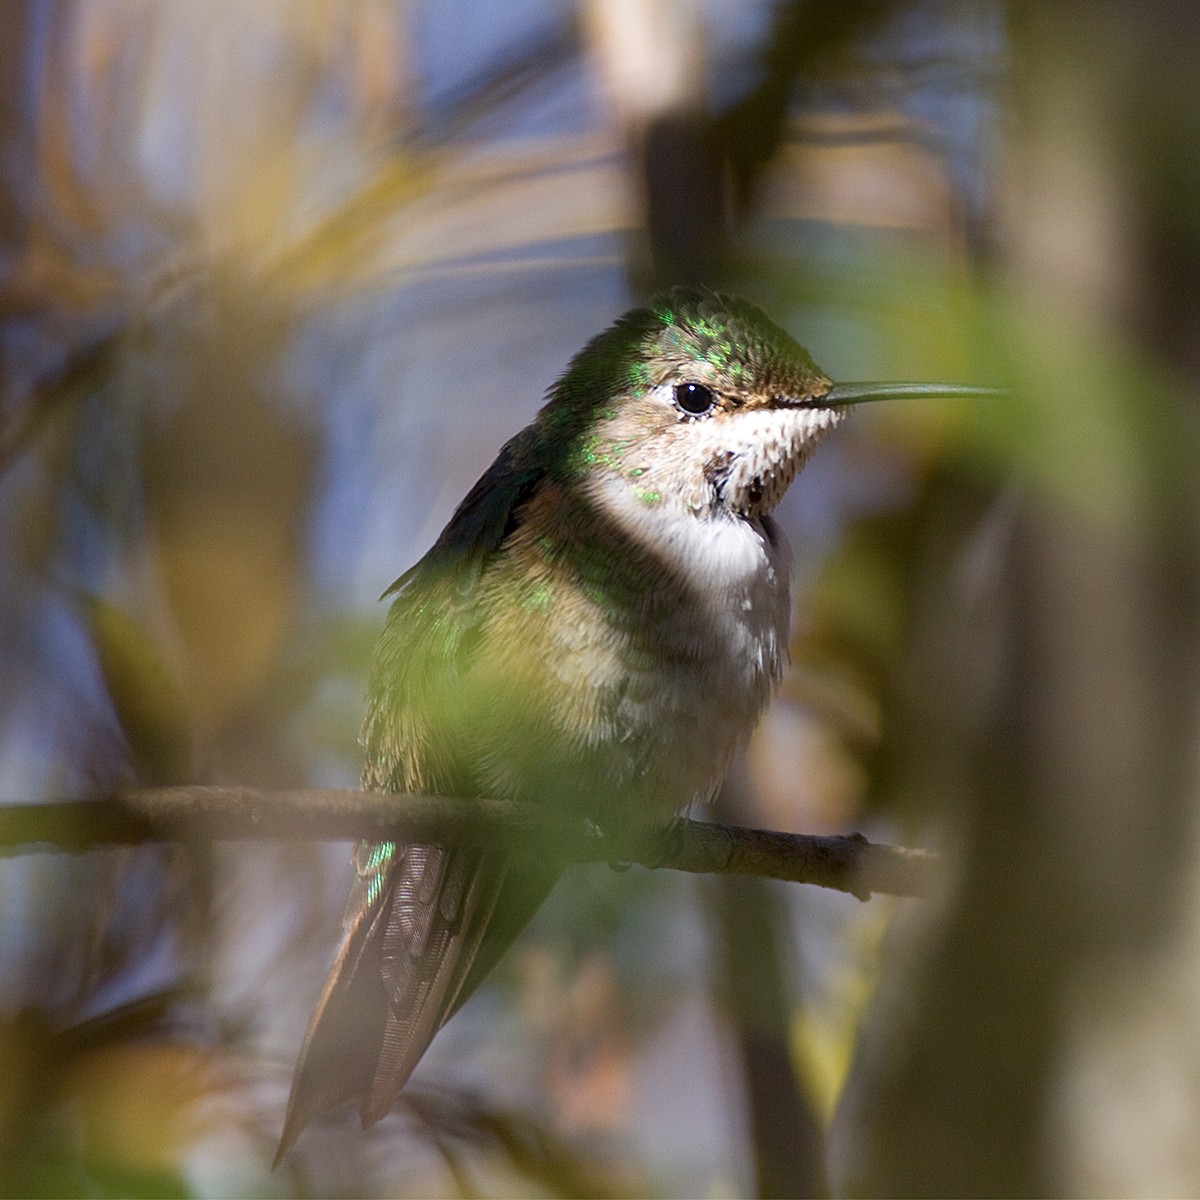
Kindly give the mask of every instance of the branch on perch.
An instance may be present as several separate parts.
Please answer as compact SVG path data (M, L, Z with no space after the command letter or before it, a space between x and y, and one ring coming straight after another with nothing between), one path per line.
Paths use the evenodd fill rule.
M748 875L833 888L867 899L873 893L923 897L935 890L937 857L926 851L873 843L861 835L812 837L681 819L661 833L610 834L562 813L502 800L389 794L349 789L309 789L269 791L237 787L184 786L122 791L94 800L0 806L0 855L50 848L75 851L97 846L171 840L388 840L488 846L507 840L516 851L555 855L567 862L618 861L695 873Z

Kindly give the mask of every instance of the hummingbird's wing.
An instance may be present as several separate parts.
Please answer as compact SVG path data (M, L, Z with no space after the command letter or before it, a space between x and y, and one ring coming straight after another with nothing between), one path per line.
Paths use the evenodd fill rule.
M357 1098L364 1127L383 1117L437 1030L478 986L551 889L559 872L533 863L516 864L504 851L387 842L358 844L357 871L338 954L312 1018L297 1063L277 1162L312 1116L345 1100ZM532 465L528 431L512 440L464 501L429 553L384 594L395 596L376 655L364 737L367 753L362 785L377 789L472 796L480 793L478 764L471 760L469 731L456 730L454 716L463 708L461 690L479 646L480 605L477 594L489 560L518 522L522 505L535 489L542 472Z

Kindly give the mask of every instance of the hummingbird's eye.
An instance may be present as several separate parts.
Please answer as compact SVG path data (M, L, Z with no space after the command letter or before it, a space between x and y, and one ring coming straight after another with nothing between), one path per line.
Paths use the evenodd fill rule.
M677 383L674 388L674 400L677 407L686 414L694 416L704 415L712 410L716 403L716 397L713 391L705 385L694 382Z

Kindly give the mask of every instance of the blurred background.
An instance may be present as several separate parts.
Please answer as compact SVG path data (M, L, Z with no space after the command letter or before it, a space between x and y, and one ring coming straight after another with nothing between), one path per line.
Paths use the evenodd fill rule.
M270 1174L291 1067L335 944L351 869L347 845L212 844L10 856L0 861L0 1193L8 1195L1196 1195L1200 1179L1200 861L1195 840L1200 339L1200 10L1177 0L1040 4L1019 0L363 0L158 3L153 0L6 0L0 26L0 802L49 800L179 782L354 786L367 670L388 584L426 550L464 493L586 339L662 284L700 283L745 293L792 331L833 378L986 380L1013 388L1005 403L910 403L857 414L808 466L779 513L797 552L793 663L782 694L719 802L722 819L803 832L853 831L941 850L947 872L937 901L860 901L810 888L593 866L574 869L487 986L437 1040L393 1115L364 1135L350 1113L331 1114Z

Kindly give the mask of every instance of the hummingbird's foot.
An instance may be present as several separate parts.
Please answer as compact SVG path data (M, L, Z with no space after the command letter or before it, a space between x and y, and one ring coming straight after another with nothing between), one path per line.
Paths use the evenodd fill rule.
M658 869L678 859L683 852L685 846L687 819L677 816L667 825L652 831L646 839L647 854L643 861L649 869Z
M686 820L678 816L667 825L621 835L618 845L622 847L636 848L631 862L624 859L609 859L608 864L614 871L625 872L636 862L648 869L657 869L677 859L684 849Z
M601 844L626 844L592 817L586 817L583 823L585 837L590 841L595 841ZM610 869L621 872L627 871L633 863L615 859L607 859Z

